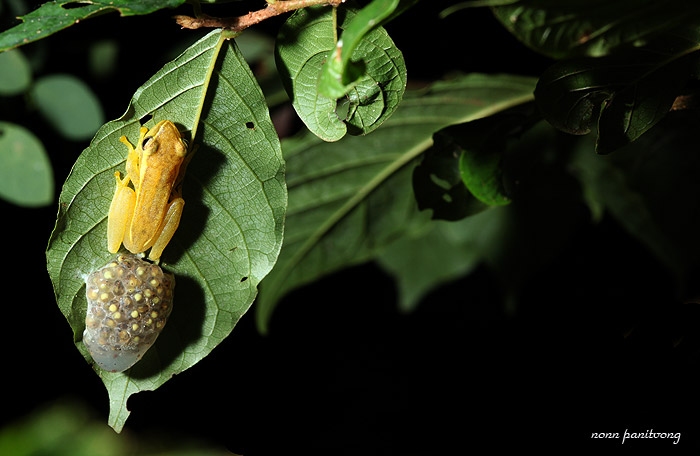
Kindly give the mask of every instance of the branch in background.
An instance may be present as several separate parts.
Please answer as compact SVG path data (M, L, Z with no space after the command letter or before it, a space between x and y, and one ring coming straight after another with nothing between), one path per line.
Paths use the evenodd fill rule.
M176 22L183 28L189 29L208 28L221 28L228 29L235 32L239 32L249 27L272 17L299 9L317 5L327 5L336 7L345 2L345 0L290 0L282 1L268 0L267 6L263 9L251 12L246 15L236 17L222 18L213 17L202 13L195 17L181 15L175 16Z

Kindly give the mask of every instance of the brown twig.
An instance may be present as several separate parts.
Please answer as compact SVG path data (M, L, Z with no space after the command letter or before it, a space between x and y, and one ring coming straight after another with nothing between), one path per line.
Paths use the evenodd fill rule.
M345 2L345 0L282 0L272 1L268 0L267 6L263 9L251 12L245 15L236 17L220 18L209 16L205 14L201 14L197 17L193 17L182 15L175 16L176 22L183 28L192 29L205 28L224 28L235 32L239 32L249 27L272 17L299 9L317 5L327 5L336 7Z

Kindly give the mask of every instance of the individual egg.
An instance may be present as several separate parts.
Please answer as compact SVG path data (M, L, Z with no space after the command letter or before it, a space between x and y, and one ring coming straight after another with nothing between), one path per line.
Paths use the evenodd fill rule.
M172 310L175 281L172 274L164 273L160 267L132 254L118 254L114 260L88 276L86 282L87 312L85 322L86 326L83 336L83 341L94 361L104 370L112 372L121 372L136 364L153 344L163 329Z

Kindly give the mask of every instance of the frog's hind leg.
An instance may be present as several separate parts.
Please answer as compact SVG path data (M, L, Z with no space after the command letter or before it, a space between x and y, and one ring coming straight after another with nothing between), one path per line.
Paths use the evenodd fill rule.
M158 261L163 251L172 238L179 225L184 206L184 200L181 198L176 198L171 201L156 239L149 253L148 258L153 261Z

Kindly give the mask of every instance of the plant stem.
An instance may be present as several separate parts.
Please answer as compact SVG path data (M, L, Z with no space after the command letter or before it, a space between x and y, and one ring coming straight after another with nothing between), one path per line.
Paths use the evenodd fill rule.
M281 1L267 2L267 6L263 9L251 12L245 15L236 17L220 18L210 16L203 14L193 17L182 15L175 16L176 22L183 28L192 29L196 29L205 27L210 28L222 28L230 30L234 32L240 32L249 27L272 17L299 9L317 5L327 5L336 7L345 2L345 0L287 0Z

